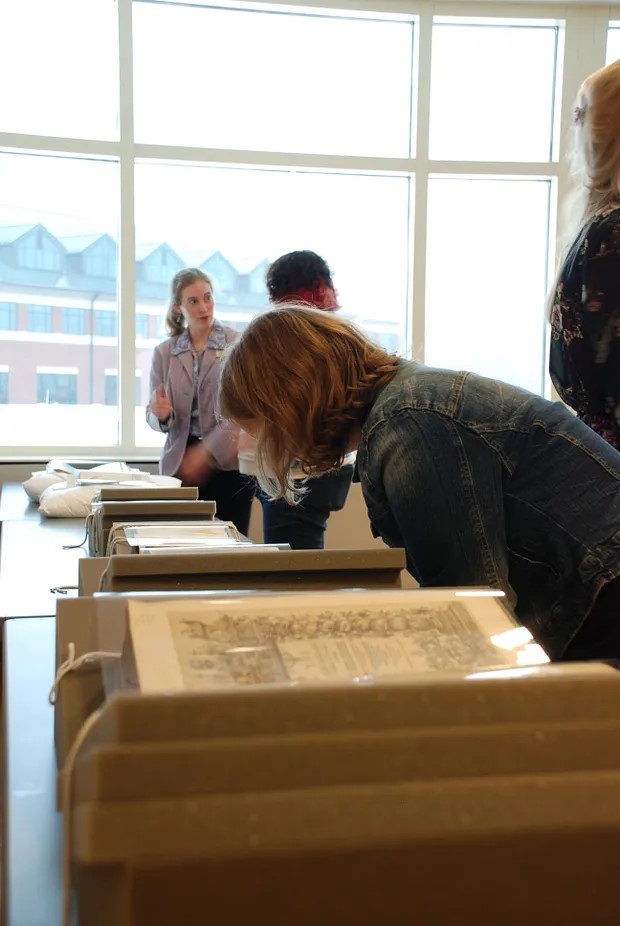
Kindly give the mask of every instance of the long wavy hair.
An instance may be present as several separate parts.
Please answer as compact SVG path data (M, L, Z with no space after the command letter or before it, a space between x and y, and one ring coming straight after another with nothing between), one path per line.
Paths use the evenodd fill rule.
M256 317L231 347L222 367L219 390L219 414L249 427L257 440L257 465L261 487L272 497L293 500L297 497L290 470L294 461L298 461L306 475L318 475L341 465L353 434L360 425L378 390L393 377L399 362L398 356L387 352L370 341L352 323L320 310L282 303L278 308Z
M168 335L172 337L180 335L185 329L185 320L180 310L183 290L188 286L198 281L206 282L213 292L212 280L208 275L198 268L185 268L177 272L171 282L168 308L165 319L165 325Z
M592 219L609 209L620 208L620 59L586 78L579 89L573 113L571 159L572 191L569 196L562 238L564 243L554 283L549 293L547 307L551 317L560 278L569 250L578 253L586 238Z

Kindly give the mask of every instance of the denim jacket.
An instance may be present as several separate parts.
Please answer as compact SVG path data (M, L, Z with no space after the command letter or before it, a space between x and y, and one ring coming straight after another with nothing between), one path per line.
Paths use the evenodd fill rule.
M559 658L585 619L602 585L620 575L620 454L560 403L552 403L515 387L468 373L434 369L404 360L395 376L378 394L363 423L356 467L374 532L389 545L405 547L409 570L423 586L489 586L506 590L519 620L526 625L552 658Z

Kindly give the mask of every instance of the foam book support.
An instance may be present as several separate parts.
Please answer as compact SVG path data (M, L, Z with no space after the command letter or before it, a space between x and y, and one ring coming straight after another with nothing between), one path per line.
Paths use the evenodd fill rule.
M153 489L134 490L128 489L126 495L119 498L108 498L109 491L116 495L118 491L101 489L100 500L93 502L92 511L87 520L88 544L89 556L106 556L109 535L113 525L120 523L138 523L148 521L208 520L215 518L216 506L214 501L203 501L187 497L186 489L174 489L152 490Z
M124 637L126 600L118 594L145 595L202 594L206 597L263 593L270 591L305 591L321 589L362 588L399 588L405 561L404 551L400 549L293 551L256 548L237 552L183 553L146 556L122 555L105 558L84 558L79 561L80 598L58 600L56 631L56 670L67 657L69 643L74 644L76 657L103 648L120 651ZM55 712L55 738L57 755L61 765L78 730L90 714L102 704L104 697L104 684L101 666L97 663L89 663L64 677L58 691ZM110 636L101 641L97 613L105 613L105 625L109 628ZM117 594L97 598L89 597L100 589Z
M76 763L71 791L70 840L80 924L91 926L203 926L204 922L291 924L442 924L612 924L620 915L615 859L620 845L620 678L610 669L581 673L579 667L550 667L521 678L387 682L372 686L263 687L171 695L118 695L110 701L88 735Z
M135 593L61 602L58 613L60 659L69 632L78 651L113 650L124 656L104 668L87 665L63 678L56 715L61 735L75 746L61 772L65 837L80 926L201 926L209 922L234 924L400 926L404 923L492 926L502 923L575 926L620 922L615 858L620 850L620 675L604 665L534 665L546 658L493 594L463 590L373 590L269 594L240 588L227 592ZM132 690L108 681L125 673Z

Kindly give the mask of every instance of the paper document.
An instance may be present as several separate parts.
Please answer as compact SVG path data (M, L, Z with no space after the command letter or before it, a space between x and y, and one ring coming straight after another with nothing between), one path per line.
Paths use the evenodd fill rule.
M138 547L142 550L168 548L183 548L228 547L240 544L240 538L237 532L224 523L212 522L199 524L173 525L162 524L155 526L125 526L124 531L128 545Z
M128 623L140 687L144 691L219 688L237 685L375 679L433 673L466 674L476 671L549 661L540 648L531 642L529 632L513 635L517 625L495 598L453 598L448 591L443 599L426 597L422 591L385 591L287 594L224 601L196 599L128 602Z

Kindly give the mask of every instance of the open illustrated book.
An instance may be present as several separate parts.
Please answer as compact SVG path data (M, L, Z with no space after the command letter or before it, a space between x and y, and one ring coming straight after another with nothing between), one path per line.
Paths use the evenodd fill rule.
M191 689L216 689L250 684L331 682L349 680L359 682L428 674L451 675L535 665L549 662L526 628L518 626L501 601L502 592L440 589L282 593L238 598L139 600L127 601L128 650L134 663L139 689L145 693Z

